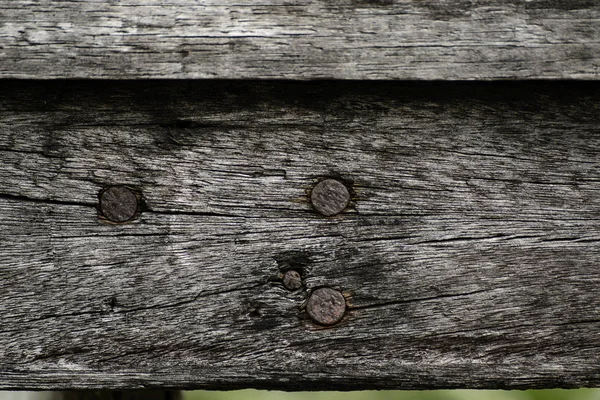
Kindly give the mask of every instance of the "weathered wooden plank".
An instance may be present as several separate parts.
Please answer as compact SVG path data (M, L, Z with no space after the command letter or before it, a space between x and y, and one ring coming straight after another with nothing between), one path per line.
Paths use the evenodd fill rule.
M0 0L0 77L27 78L222 78L313 79L317 78L370 79L474 80L487 79L598 79L600 75L600 4L592 0L445 0L337 0L276 0L268 2L172 0L96 0L92 1L44 0Z
M325 389L473 387L481 388L570 387L600 385L600 280L598 244L600 237L600 86L596 84L415 84L358 82L278 83L200 81L142 82L5 82L0 99L0 388L232 388ZM98 195L105 186L125 184L143 193L143 211L132 223L112 224L98 218ZM342 177L352 190L352 203L342 214L327 218L314 213L307 199L311 186L324 176ZM326 328L313 323L303 308L311 291L325 285L343 292L348 309L341 323ZM303 288L291 292L282 285L282 272L291 268L302 272Z

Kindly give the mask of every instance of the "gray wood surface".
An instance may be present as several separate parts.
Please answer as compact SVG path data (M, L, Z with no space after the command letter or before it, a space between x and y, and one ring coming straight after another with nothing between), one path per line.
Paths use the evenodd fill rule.
M200 81L142 82L39 82L7 81L0 98L0 387L9 389L120 388L266 388L296 390L390 388L532 388L600 385L600 340L600 85L592 83L548 84L388 83L351 82L277 83ZM98 194L106 185L124 184L143 192L145 206L139 218L127 224L111 224L98 219ZM309 189L323 176L343 177L352 190L351 206L339 216L323 217L313 211L307 201ZM349 309L341 322L328 328L314 324L302 309L309 292L325 285L343 292ZM290 292L282 285L282 271L292 268L302 272L304 288Z
M486 79L598 79L600 75L600 3L593 0L347 0L274 0L266 2L224 0L96 0L92 1L46 0L0 0L0 77L27 78L221 78L312 79L316 78L369 79L475 80Z

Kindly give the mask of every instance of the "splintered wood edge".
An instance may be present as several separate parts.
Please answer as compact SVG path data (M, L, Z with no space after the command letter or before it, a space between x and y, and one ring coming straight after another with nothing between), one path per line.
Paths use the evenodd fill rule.
M597 84L446 84L327 82L12 82L0 94L0 388L18 389L259 388L297 390L580 387L598 385L600 309L598 255L600 203L600 91ZM140 193L141 212L133 221L110 224L99 216L98 194L109 185L125 185ZM329 218L315 213L309 201L311 187L326 177L343 181L351 193L350 205L340 214ZM307 296L322 286L340 291L348 307L341 321L331 326L316 325L305 312ZM283 274L290 269L300 272L303 288L291 291L283 287Z

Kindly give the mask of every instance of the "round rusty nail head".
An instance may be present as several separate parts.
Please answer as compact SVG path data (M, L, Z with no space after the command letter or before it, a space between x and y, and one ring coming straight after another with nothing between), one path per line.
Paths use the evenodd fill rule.
M285 272L283 279L283 285L289 290L295 290L299 289L302 285L302 281L300 273L294 270L290 270Z
M325 179L313 187L311 194L311 202L314 209L321 214L325 216L332 216L340 213L348 206L350 199L350 194L346 186L338 180L332 179Z
M311 319L317 323L323 325L332 325L337 323L343 318L346 308L346 304L345 299L340 292L330 288L320 288L312 292L306 304L306 310Z
M104 218L113 222L121 223L131 220L136 215L138 208L138 199L134 191L124 186L112 186L102 191L100 198L100 210Z

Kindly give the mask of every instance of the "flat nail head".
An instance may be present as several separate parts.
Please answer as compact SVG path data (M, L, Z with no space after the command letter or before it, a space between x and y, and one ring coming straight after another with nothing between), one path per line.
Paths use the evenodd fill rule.
M325 216L332 216L340 213L348 206L350 199L350 194L346 186L338 180L332 179L325 179L313 187L311 194L311 204L316 211Z
M317 323L323 325L332 325L338 323L343 318L346 308L346 303L344 297L340 292L330 288L320 288L312 292L306 304L306 310L311 319Z
M138 208L138 199L134 191L124 186L112 186L102 191L100 198L100 210L104 218L113 222L121 223L131 220L136 215Z
M294 270L290 270L285 272L283 279L283 286L289 290L295 290L299 289L302 285L302 281L300 273Z

